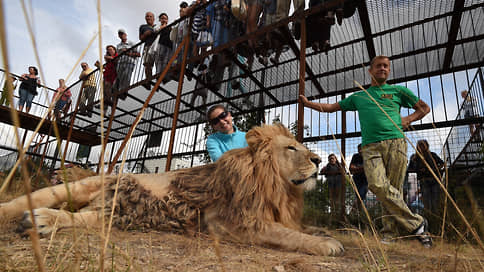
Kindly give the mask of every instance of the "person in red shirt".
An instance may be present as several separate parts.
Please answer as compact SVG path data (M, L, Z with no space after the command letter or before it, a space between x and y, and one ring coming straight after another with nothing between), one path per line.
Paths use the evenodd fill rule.
M108 45L106 48L106 54L104 58L106 62L103 73L104 85L104 111L106 111L108 106L113 106L113 86L117 76L116 69L116 62L115 58L118 56L117 52L116 47L112 45ZM95 66L99 67L99 63L97 61Z
M65 116L66 112L67 113L69 106L70 108L71 98L72 94L65 84L65 83L64 79L59 79L59 86L56 90L56 92L53 98L53 103L57 98L58 100L55 105L54 112L55 119L57 120L61 118L61 112L63 112Z

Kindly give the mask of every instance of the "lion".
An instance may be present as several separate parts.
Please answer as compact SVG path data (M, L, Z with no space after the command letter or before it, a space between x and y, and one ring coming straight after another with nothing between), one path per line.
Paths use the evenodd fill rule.
M309 235L301 223L303 204L303 183L315 179L320 161L320 157L295 140L289 130L281 125L266 125L251 129L246 135L248 147L227 151L216 163L158 174L123 174L119 181L113 224L121 229L147 230L151 229L187 233L194 233L201 227L220 238L246 243L277 247L284 250L301 252L317 255L341 255L344 250L342 244L334 238ZM102 216L109 215L116 188L116 176L106 177L104 182L106 205L104 211L100 209L103 181L98 175L69 184L71 208L83 208L77 212L55 209L68 201L68 189L64 184L42 189L32 193L33 212L39 234L47 234L53 230L54 225L60 228L66 227L101 226ZM31 216L27 209L27 197L23 196L6 203L0 204L0 219L5 219L24 216L21 226L24 230L32 227Z

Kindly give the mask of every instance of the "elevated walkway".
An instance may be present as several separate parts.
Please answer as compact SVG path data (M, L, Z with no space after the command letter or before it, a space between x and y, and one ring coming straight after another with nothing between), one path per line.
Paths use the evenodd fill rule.
M83 130L77 129L72 129L70 141L84 145L94 146L101 144L101 139L97 133L91 132L87 129ZM40 117L23 112L17 112L19 117L20 124L20 128L26 129L31 131L35 130L42 118ZM11 118L10 107L0 106L0 122L5 124L14 125L13 121ZM60 136L62 140L67 140L69 129L69 123L59 122L57 123L59 130ZM45 120L38 132L45 135L49 133L51 127L53 122L49 120ZM55 135L52 129L51 131L51 135Z

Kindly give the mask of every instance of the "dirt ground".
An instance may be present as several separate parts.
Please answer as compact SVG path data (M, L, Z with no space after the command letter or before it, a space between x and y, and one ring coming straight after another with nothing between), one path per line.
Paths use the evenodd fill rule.
M383 245L375 242L369 235L365 235L365 241L353 231L332 231L334 237L342 241L346 250L342 257L324 257L284 251L272 248L222 241L218 242L203 234L196 237L160 232L131 232L112 229L110 240L104 259L104 271L273 271L277 272L288 271L484 271L484 254L477 248L469 246L459 246L437 242L433 249L424 249L417 241L409 240L398 242L391 245ZM101 244L98 230L65 229L58 232L53 236L41 238L40 242L47 271L99 271L99 255ZM34 256L30 239L21 237L13 231L15 222L0 223L0 271L38 271ZM378 249L380 244L385 254ZM385 266L385 259L389 261Z

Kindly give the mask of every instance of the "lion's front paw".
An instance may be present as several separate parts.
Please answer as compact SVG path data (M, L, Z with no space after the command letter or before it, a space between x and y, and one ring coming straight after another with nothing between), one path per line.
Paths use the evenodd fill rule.
M40 208L38 209L34 209L33 212L35 220L37 227L37 232L41 235L46 235L52 232L54 228L55 222L55 218L47 208ZM29 230L33 228L32 218L30 212L31 211L25 211L23 217L18 226L16 230L17 233L25 234L27 230Z
M344 252L344 248L342 244L337 240L333 238L327 237L323 238L324 242L322 243L322 247L324 255L331 256L339 256L343 254Z

